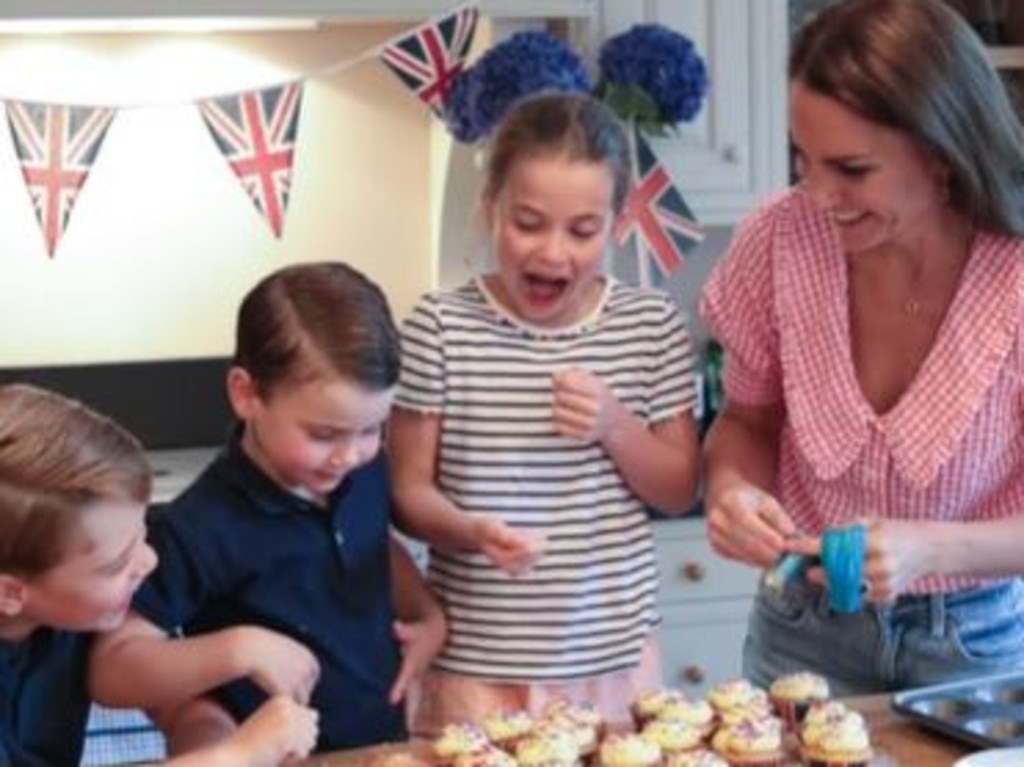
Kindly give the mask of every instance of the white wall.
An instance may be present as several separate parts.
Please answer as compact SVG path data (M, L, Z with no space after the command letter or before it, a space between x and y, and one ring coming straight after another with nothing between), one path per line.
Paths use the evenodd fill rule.
M383 286L399 316L435 281L431 200L431 152L437 153L436 128L428 111L375 59L333 74L318 74L408 29L408 25L359 25L308 31L202 35L85 35L45 38L0 36L0 99L132 104L116 117L54 258L49 259L16 162L6 126L0 128L0 367L228 355L235 311L241 297L262 275L293 261L347 259ZM216 93L252 89L307 74L290 203L282 239L277 241L217 151L191 102Z

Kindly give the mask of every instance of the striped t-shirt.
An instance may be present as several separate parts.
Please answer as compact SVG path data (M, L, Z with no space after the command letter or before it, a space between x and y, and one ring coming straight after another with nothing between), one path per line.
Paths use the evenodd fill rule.
M550 680L597 675L637 665L643 640L658 620L655 607L657 581L654 551L645 506L631 491L602 447L559 436L552 424L552 373L567 367L581 367L601 377L628 408L649 425L693 408L692 348L680 314L667 295L624 285L609 278L601 305L591 318L570 328L543 329L523 324L504 311L478 280L451 292L430 295L421 300L402 327L402 372L397 401L399 407L440 415L442 421L438 463L438 485L459 508L468 513L498 515L510 525L534 528L548 536L545 554L530 573L512 578L493 566L482 553L432 550L427 574L447 610L449 639L435 665L452 672L504 680Z

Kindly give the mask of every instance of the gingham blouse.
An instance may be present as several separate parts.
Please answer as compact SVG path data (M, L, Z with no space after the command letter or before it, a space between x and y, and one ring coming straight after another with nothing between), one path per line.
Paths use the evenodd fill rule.
M779 445L778 498L800 528L812 534L862 517L975 521L990 520L1024 512L1024 430L1022 426L1022 383L1024 356L1021 341L1024 240L986 234L977 236L956 294L929 353L909 388L889 411L878 415L861 393L852 360L846 266L838 236L829 220L815 211L805 193L793 189L762 206L739 226L726 258L715 267L702 295L701 314L726 351L724 386L728 399L751 406L784 402L786 417ZM978 584L977 577L932 575L916 580L908 590L915 593L945 592Z

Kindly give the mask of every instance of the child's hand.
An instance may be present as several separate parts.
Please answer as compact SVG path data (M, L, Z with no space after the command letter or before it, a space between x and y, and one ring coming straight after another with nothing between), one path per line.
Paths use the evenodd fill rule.
M247 675L260 687L271 695L283 694L302 704L308 703L320 673L319 663L314 654L303 644L281 633L257 626L242 626L236 630L241 632L238 653L247 659L249 669Z
M416 621L396 621L394 625L395 634L401 646L402 660L398 675L389 693L389 699L392 704L397 704L404 698L410 685L415 679L419 678L443 647L447 633L447 625L443 612L439 609L435 609Z
M479 549L499 568L513 576L527 573L541 557L546 547L546 537L538 532L514 528L497 519L483 517L474 521L474 532Z
M281 695L270 699L248 718L231 738L218 747L224 758L210 758L210 764L244 767L276 767L286 760L306 757L315 746L318 734L318 715L316 711L297 703L287 696Z
M590 372L577 368L571 368L555 372L552 377L553 391L552 411L554 428L561 435L584 442L601 442L628 416L628 412L604 381Z

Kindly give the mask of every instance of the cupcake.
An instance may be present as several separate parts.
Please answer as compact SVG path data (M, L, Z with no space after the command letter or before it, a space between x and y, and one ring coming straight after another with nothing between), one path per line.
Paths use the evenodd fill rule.
M716 714L713 708L707 700L701 699L690 700L685 698L667 702L660 710L656 719L670 721L679 721L696 728L700 730L705 737L709 736L715 727Z
M552 726L569 731L579 742L582 757L589 757L595 753L599 742L604 735L606 728L605 721L597 706L589 702L573 702L563 698L557 698L547 703L541 712L540 721L541 726Z
M766 692L743 678L725 681L711 687L707 695L708 701L719 714L730 709L761 705L770 703Z
M570 718L565 712L541 719L533 731L539 735L554 733L570 736L576 745L578 758L582 761L587 761L592 757L598 748L599 740L598 730L592 725L582 721Z
M532 733L518 742L515 753L516 760L521 767L576 767L580 764L579 747L577 740L569 733L554 729L535 729Z
M664 757L676 753L693 750L704 745L707 731L682 721L658 718L648 721L640 732L641 737L658 745Z
M816 742L819 733L830 725L848 716L852 716L863 719L860 714L851 710L844 704L838 701L828 700L830 701L818 701L811 704L801 724L799 732L799 738L802 744L812 744Z
M511 753L514 752L516 746L520 740L530 734L534 727L534 722L531 716L524 710L500 711L489 713L482 721L482 727L491 743Z
M829 699L830 690L826 679L816 674L804 671L780 676L770 685L769 696L777 713L794 732L798 727L812 702Z
M494 745L489 745L475 751L461 753L457 755L452 763L452 767L518 767L516 759L507 752Z
M775 712L766 694L755 694L745 701L724 709L717 713L718 724L725 726L734 725L747 720L757 720L775 717Z
M863 718L853 711L841 718L824 724L813 733L812 742L805 742L801 749L805 763L810 767L867 767L872 757L872 753L867 726Z
M666 755L664 767L729 767L729 763L709 749L703 748L693 750Z
M669 703L675 701L685 700L685 696L682 692L672 689L661 689L641 694L632 702L631 711L634 721L639 729L648 721L657 717L662 708Z
M445 726L440 736L433 741L432 748L433 755L439 765L453 765L456 758L461 754L468 754L488 747L490 743L486 734L482 728L474 724L465 723L463 724L450 724Z
M760 719L747 719L734 724L721 727L714 734L712 744L714 751L732 767L781 767L785 762L786 755L783 743L783 723L773 716Z
M599 750L599 767L661 767L663 760L661 748L657 744L635 733L611 734L601 744Z
M594 728L599 736L603 734L605 723L602 715L596 705L590 702L574 702L564 698L555 698L547 703L543 709L540 718L544 720L551 719L556 720L565 718Z

